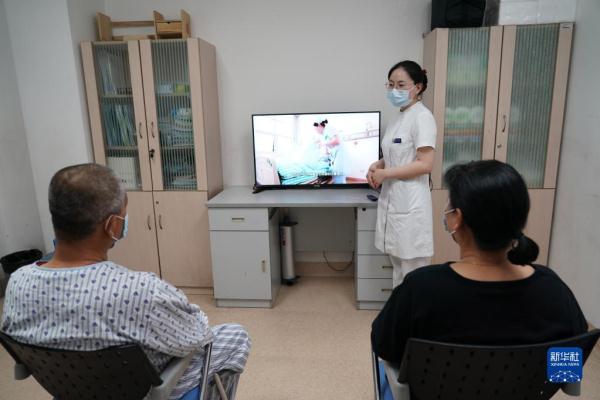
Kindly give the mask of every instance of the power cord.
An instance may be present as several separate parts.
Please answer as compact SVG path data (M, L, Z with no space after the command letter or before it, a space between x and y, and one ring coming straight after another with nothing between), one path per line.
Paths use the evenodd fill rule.
M352 257L350 261L346 266L341 269L338 269L332 266L326 255L326 253L324 250L322 253L328 267L334 271L338 272L342 272L346 271L354 262L355 256L354 250L352 253Z

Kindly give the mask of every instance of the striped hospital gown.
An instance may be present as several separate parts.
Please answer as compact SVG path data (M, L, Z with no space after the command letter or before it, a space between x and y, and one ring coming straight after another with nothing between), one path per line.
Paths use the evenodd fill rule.
M7 288L3 316L0 329L17 341L40 346L70 350L88 351L135 342L141 346L154 366L161 371L172 357L182 357L192 352L198 352L169 399L177 399L190 390L199 385L203 367L203 356L199 352L207 342L214 341L209 373L224 370L242 372L248 356L251 343L246 331L239 325L231 324L221 325L210 328L207 316L195 305L189 303L184 293L151 273L132 271L111 262L104 262L77 268L47 268L33 264L21 268L11 275Z

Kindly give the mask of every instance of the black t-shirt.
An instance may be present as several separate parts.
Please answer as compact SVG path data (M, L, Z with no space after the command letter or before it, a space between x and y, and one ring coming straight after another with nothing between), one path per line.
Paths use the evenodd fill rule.
M471 280L458 274L447 263L421 268L408 274L401 285L397 287L372 325L371 341L374 352L380 357L391 362L400 363L407 340L411 337L458 344L487 345L514 345L540 343L563 339L586 332L588 328L583 314L571 290L550 268L534 265L535 272L523 280L488 282Z

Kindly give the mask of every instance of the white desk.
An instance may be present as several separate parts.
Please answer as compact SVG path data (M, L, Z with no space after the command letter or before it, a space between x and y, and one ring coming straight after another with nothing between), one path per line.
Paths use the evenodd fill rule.
M272 307L274 303L281 284L279 232L280 217L279 208L332 207L349 207L355 209L356 229L355 273L357 308L362 309L380 309L391 293L392 285L392 271L389 259L374 247L376 204L365 197L374 191L367 189L310 189L268 190L253 195L251 187L230 187L206 203L208 208L215 298L219 307Z

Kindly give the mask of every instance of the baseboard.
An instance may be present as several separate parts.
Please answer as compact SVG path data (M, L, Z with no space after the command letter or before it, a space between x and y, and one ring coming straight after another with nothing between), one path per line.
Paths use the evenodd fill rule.
M355 269L353 263L344 271L339 272L332 269L324 262L295 262L295 273L300 276L315 277L354 277L355 273ZM336 269L342 269L348 265L348 262L330 262L331 266Z
M213 288L204 288L184 287L177 287L181 290L187 295L212 295L215 293L214 292Z

